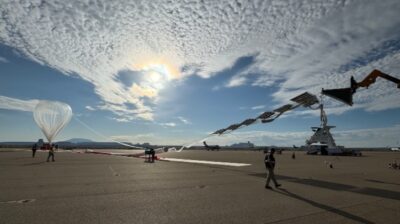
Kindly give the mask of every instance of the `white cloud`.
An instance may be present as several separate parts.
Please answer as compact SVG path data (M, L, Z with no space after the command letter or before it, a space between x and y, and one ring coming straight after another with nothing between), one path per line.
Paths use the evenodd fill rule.
M258 110L266 108L265 107L265 105L257 105L259 106L254 106L250 108L253 110Z
M240 86L245 84L247 80L246 77L240 76L234 76L236 77L232 77L226 85L226 87L235 87Z
M125 142L138 143L144 143L146 142L151 144L164 145L178 145L189 144L187 143L194 140L192 139L191 139L186 136L182 135L182 133L176 132L178 131L174 129L169 131L170 132L174 132L174 134L180 136L175 139L170 136L161 134L147 133L140 134L126 135L117 135L111 136L111 138L117 141Z
M124 117L114 117L110 119L117 121L118 122L130 122L130 120Z
M87 110L92 111L97 110L91 106L90 107L89 105L85 107Z
M183 117L179 116L177 118L184 124L191 124L191 122L187 119Z
M5 58L0 56L0 62L5 63L9 63L9 61Z
M274 85L276 81L276 78L275 78L268 76L264 75L259 77L252 83L252 86L256 86L267 87Z
M399 49L394 49L384 57L343 72L338 68L358 58L367 56L373 49L381 47L386 40L400 40L400 3L396 0L374 1L355 0L351 1L336 0L324 1L283 1L279 0L259 1L169 1L165 0L143 1L119 1L73 2L60 0L48 1L33 1L17 0L1 2L0 39L3 44L16 48L32 60L57 69L67 74L75 73L95 86L95 93L100 96L104 104L101 108L112 111L122 120L144 119L153 120L153 108L145 98L157 101L159 89L165 88L165 84L195 72L202 77L210 77L231 66L241 56L257 54L257 61L244 73L231 79L226 86L231 87L247 84L269 87L279 81L279 90L273 95L277 102L282 102L305 90L317 93L321 87L335 87L347 85L350 74L359 79L374 68L379 68L389 73L399 74ZM379 82L376 88L356 94L355 101L368 110L378 110L400 106L399 97L385 98L399 93L388 84ZM146 74L144 79L128 87L118 80L117 72L128 69ZM246 75L255 72L262 75L251 82ZM375 17L376 12L384 12Z
M155 139L155 135L152 133L142 133L144 134L128 135L117 135L111 136L111 140L112 139L116 141L124 142L139 143L152 142L153 144L156 142L152 141Z
M169 122L165 123L158 123L162 126L167 127L175 127L176 125L176 123L172 122Z
M157 96L157 90L151 87L145 87L138 85L135 83L134 83L131 88L132 93L136 96L140 98L140 97L144 97L153 98Z
M304 91L309 91L318 94L322 88L341 88L349 86L350 75L360 81L375 68L396 76L399 70L400 49L380 49L386 41L394 40L398 43L400 39L399 27L400 19L394 15L400 8L400 3L393 1L385 1L385 4L375 4L371 2L363 4L357 0L347 5L333 10L313 24L308 24L306 28L295 35L283 40L281 48L273 48L280 54L274 58L267 54L260 54L259 64L255 66L257 70L265 70L269 75L262 76L252 84L269 86L273 80L283 79L279 90L273 95L277 101L282 103L294 96ZM369 110L381 110L400 107L399 94L398 90L394 88L393 84L379 78L376 83L366 91L361 90L354 95L355 107ZM389 13L376 20L370 16L374 12L382 10ZM356 108L347 107L342 104L328 103L328 108L333 106L338 107L343 111ZM359 58L359 60L347 71L343 72L340 68ZM369 59L377 52L383 56L375 59ZM285 54L285 49L292 53Z
M350 130L333 132L337 142L338 143L346 144L351 146L364 147L375 147L382 146L380 147L393 146L398 146L399 141L400 125L399 124L384 128L375 128L354 130Z
M22 100L14 98L12 98L4 96L0 96L0 109L16 110L23 111L27 111L32 112L35 108L39 101L39 100L34 99L32 100Z

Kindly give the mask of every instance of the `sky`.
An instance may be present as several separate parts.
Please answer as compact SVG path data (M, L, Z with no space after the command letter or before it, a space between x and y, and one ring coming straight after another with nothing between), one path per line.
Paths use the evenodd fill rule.
M34 141L44 137L33 118L32 111L40 100L60 101L71 105L74 117L55 139L59 141L74 138L83 138L99 141L115 140L136 143L149 142L155 144L188 144L202 139L213 132L289 103L290 99L306 91L320 97L321 89L348 87L351 75L359 82L375 68L400 79L400 2L396 0L369 1L365 0L333 0L297 1L273 0L243 1L183 0L126 1L84 0L80 1L0 0L0 141ZM337 126L332 131L337 144L352 147L397 146L400 138L400 92L394 83L379 78L376 83L365 89L359 89L354 96L354 105L350 106L326 97L322 98L328 117L328 124ZM271 123L253 125L225 135L208 138L209 144L229 145L234 143L251 141L257 145L302 145L312 134L310 127L320 125L318 110L301 108L288 113ZM85 123L91 130L80 123Z

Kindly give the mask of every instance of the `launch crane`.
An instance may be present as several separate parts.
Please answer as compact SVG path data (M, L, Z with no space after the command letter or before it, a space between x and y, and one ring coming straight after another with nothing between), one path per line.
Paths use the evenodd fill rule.
M326 95L342 102L348 105L352 106L353 104L353 99L352 97L358 88L363 87L367 88L376 81L377 78L380 77L395 83L397 84L397 88L400 88L400 79L391 76L387 74L375 69L360 82L356 82L353 76L351 77L350 82L350 88L332 89L326 90L322 89L322 94Z
M349 155L358 156L362 154L358 151L352 150L348 150L341 146L337 146L333 137L331 133L330 134L330 130L336 126L331 126L327 125L327 117L325 112L323 108L323 103L320 103L319 107L320 111L320 115L321 123L320 127L311 127L314 133L306 142L306 146L304 146L307 150L308 154L336 155ZM350 87L348 88L322 90L321 93L328 96L340 101L348 105L353 106L353 99L352 97L358 88L363 87L368 88L371 84L375 83L376 79L380 77L395 83L397 84L397 88L400 88L400 80L378 70L374 70L369 74L360 82L356 82L353 76L351 77L350 82Z

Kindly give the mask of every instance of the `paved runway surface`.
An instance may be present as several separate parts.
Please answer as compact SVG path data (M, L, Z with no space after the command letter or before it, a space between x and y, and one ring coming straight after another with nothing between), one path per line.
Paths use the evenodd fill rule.
M120 156L115 156L61 152L56 153L56 162L44 162L47 154L39 151L36 158L32 158L29 151L16 151L0 149L0 223L129 223L400 223L400 170L389 169L387 164L397 158L400 162L400 153L365 153L366 157L337 157L307 156L297 151L295 160L291 160L291 153L285 152L281 155L276 155L277 163L276 173L282 189L269 190L264 188L265 182L265 171L262 152L202 151L184 151L180 153L165 153L160 155L165 157L243 163L248 163L252 166L237 167L157 161L153 163L146 163L143 159ZM333 170L327 167L325 162L333 162Z

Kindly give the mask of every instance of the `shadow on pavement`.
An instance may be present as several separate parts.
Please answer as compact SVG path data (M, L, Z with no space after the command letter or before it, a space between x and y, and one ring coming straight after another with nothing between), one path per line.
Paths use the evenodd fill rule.
M349 219L362 223L369 224L370 224L374 223L370 221L363 218L344 211L333 207L316 202L309 199L305 198L281 188L281 189L274 191L274 192L302 201L307 203L315 207L326 210L326 211L331 212Z
M42 164L47 162L45 161L40 161L42 162L38 162L32 163L24 164L21 166L26 166L37 165Z
M399 185L400 187L400 184L396 183L382 181L378 180L370 179L364 179L365 181L377 183L386 184L395 185Z
M281 180L285 180L290 182L302 184L316 187L339 191L344 191L357 193L366 195L379 197L389 199L400 200L400 192L375 188L363 187L359 187L351 185L343 184L332 182L320 180L310 179L304 179L293 177L280 175L276 175L278 181ZM265 173L254 173L249 175L263 178L267 178Z

